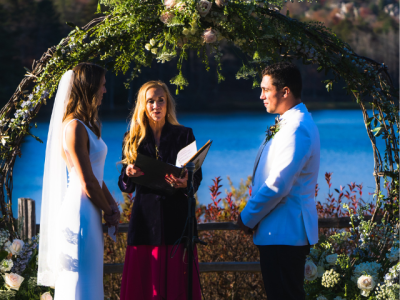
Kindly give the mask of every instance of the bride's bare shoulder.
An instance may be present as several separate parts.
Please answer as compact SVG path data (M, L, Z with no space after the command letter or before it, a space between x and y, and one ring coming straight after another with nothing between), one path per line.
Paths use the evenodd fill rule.
M77 136L87 137L87 134L86 129L83 124L79 121L78 120L72 121L75 118L68 116L67 117L62 123L63 133L65 130L65 133L66 137L71 136ZM64 127L67 126L66 128Z

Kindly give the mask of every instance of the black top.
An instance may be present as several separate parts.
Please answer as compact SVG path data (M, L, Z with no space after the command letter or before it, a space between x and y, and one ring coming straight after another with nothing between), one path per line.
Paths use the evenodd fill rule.
M168 195L134 183L129 178L125 173L126 165L122 169L118 184L122 192L131 193L136 190L129 226L128 237L128 245L173 245L181 236L185 225L188 213L188 202L186 194L186 188L182 189L177 189L176 193L172 195ZM161 132L160 143L158 148L159 152L159 160L175 165L178 152L183 148L191 143L195 140L192 129L183 126L175 125L166 122ZM155 141L152 129L148 126L146 136L139 146L138 152L144 155L151 157L156 158ZM200 168L194 175L193 182L194 189L196 193L202 179L202 172ZM197 235L197 228L194 233ZM185 235L189 232L186 230Z

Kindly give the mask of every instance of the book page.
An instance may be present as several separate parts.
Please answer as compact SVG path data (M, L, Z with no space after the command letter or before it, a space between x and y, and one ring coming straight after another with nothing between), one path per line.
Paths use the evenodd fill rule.
M179 151L177 156L176 165L177 167L181 167L187 163L197 152L197 148L196 141L193 142Z

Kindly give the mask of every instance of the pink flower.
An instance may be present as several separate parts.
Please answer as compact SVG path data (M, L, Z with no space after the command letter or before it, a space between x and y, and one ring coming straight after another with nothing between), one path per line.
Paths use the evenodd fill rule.
M209 28L210 29L205 30L202 36L205 43L213 43L217 41L217 31L213 29Z
M169 24L171 21L175 16L172 12L163 12L160 17L160 20L165 24Z
M21 276L17 274L11 273L4 273L6 274L2 275L5 282L5 284L8 288L19 291L20 286L24 280L25 279Z
M189 41L188 40L186 37L180 37L177 42L177 46L180 48L182 48L184 44L185 44Z
M177 1L175 0L164 0L164 3L165 7L169 9L174 7L177 3Z
M219 7L223 7L227 5L228 4L228 0L215 0L216 5Z
M212 3L206 0L200 0L197 4L197 9L201 17L205 17L209 12L211 9Z

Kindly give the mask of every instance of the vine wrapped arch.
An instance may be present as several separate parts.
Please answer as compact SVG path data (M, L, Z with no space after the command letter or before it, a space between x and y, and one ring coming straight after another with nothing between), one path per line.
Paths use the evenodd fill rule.
M374 156L375 198L377 205L374 216L383 204L387 217L393 217L397 208L393 204L398 201L399 149L398 129L399 124L398 92L393 86L385 65L359 55L327 28L318 22L304 23L281 14L280 10L286 1L280 0L263 1L247 0L180 0L125 0L100 0L98 10L103 16L94 19L81 29L69 23L74 29L59 44L48 49L39 60L33 62L32 69L27 69L26 75L9 101L0 111L0 136L1 140L0 203L3 219L12 233L16 234L12 210L12 180L14 163L21 150L21 142L25 136L30 135L31 122L47 99L53 95L63 73L82 61L94 62L116 73L131 71L130 81L139 76L141 68L149 67L154 59L162 63L176 58L177 72L170 82L177 86L177 92L188 84L181 71L189 50L196 50L207 70L210 52L217 63L218 82L223 80L221 58L224 54L219 46L222 42L232 44L240 49L244 55L242 67L236 75L236 79L252 79L254 87L258 86L262 69L274 62L301 58L304 64L317 64L319 70L333 75L325 81L328 91L332 89L332 85L341 79L345 80L347 90L361 107L367 133L371 141ZM384 152L377 145L377 138L383 139L385 147ZM389 192L384 195L381 184L390 184ZM372 112L366 111L371 106Z

